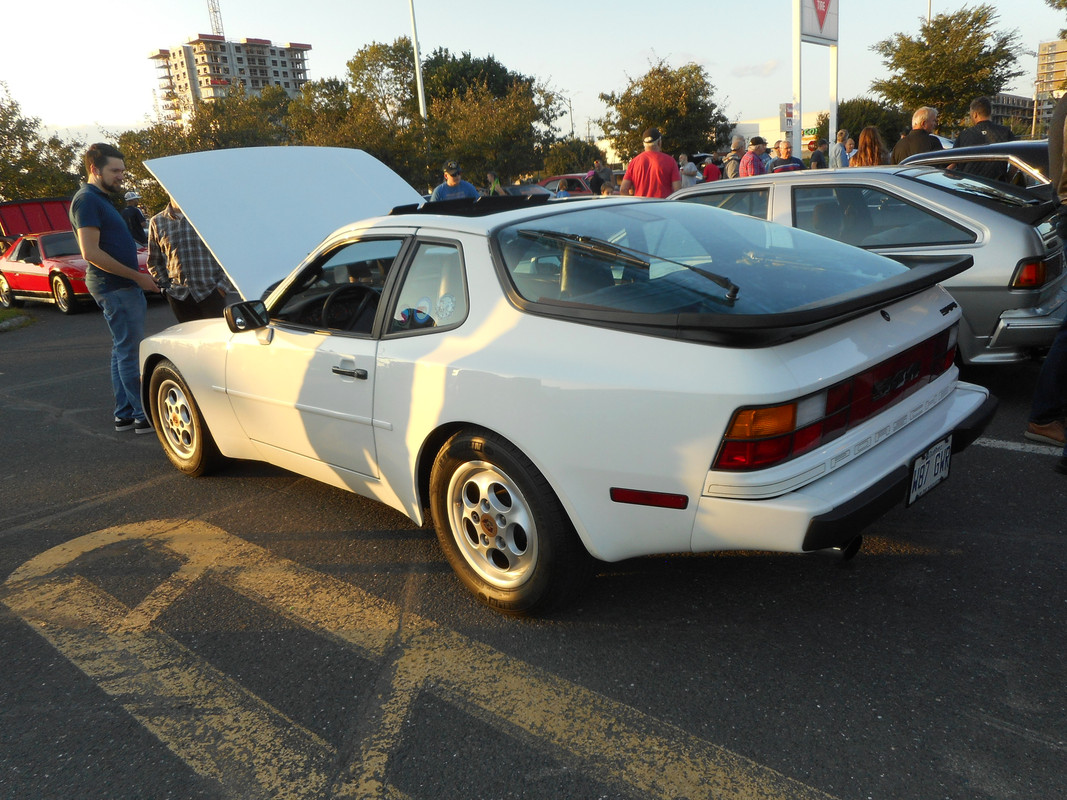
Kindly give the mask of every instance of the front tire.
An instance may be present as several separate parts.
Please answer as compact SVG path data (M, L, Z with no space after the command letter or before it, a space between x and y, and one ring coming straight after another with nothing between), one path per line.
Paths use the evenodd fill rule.
M165 360L158 363L151 373L149 398L153 426L168 458L177 469L190 476L197 477L207 473L216 467L221 460L221 456L188 386L172 362Z
M5 276L0 272L0 307L7 308L19 308L23 306L23 301L16 298Z
M431 510L440 546L460 580L485 604L503 612L519 614L544 611L569 601L584 585L589 576L592 561L549 483L528 458L509 442L486 431L474 430L457 432L438 453L430 475Z
M55 304L58 309L63 313L69 315L77 313L79 306L69 281L62 274L54 274L51 279L51 286Z

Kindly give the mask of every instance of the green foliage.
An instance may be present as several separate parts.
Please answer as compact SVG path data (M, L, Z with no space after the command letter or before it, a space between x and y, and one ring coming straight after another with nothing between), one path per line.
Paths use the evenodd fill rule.
M463 167L468 180L477 185L483 182L486 171L495 170L503 182L540 168L540 142L536 126L540 113L535 95L526 83L518 82L511 85L503 97L497 99L485 85L471 85L463 95L433 99L430 111L431 167L431 184L435 185L441 181L441 166L445 160L457 159Z
M714 150L727 143L731 128L730 122L714 100L714 88L703 68L692 62L673 70L664 60L650 64L649 72L635 80L631 79L626 89L620 94L600 94L600 100L609 106L608 114L599 123L617 151L626 159L642 151L642 132L649 127L658 127L663 134L663 151L673 154Z
M66 142L55 136L43 136L40 131L40 119L23 116L20 105L10 97L6 85L0 83L1 94L0 99L0 201L72 195L78 188L80 181L80 160L86 146L78 140Z
M1023 73L1015 68L1020 47L1018 31L1002 32L993 31L999 17L993 5L982 4L974 7L964 7L952 14L938 14L929 21L921 20L919 36L914 38L901 33L871 46L881 56L888 75L871 83L872 91L910 113L920 106L931 106L939 111L939 130L950 133L967 124L969 104L976 96L995 96L1013 79Z
M455 94L462 95L470 88L483 85L493 97L503 98L513 84L520 82L533 85L533 79L511 72L491 55L485 58L472 57L469 52L464 52L458 59L445 48L438 48L423 63L424 84L428 98L447 98Z
M901 133L911 128L911 113L891 104L884 103L865 97L857 97L838 104L837 129L847 129L854 140L858 141L859 133L865 127L872 125L878 128L885 143L890 147L897 141ZM819 136L833 142L836 136L836 131L830 136L828 114L822 113L818 117Z
M549 147L544 160L544 169L547 175L554 175L579 172L587 172L592 169L594 160L599 159L606 161L605 154L593 144L577 138L567 138L554 143Z
M1045 0L1047 5L1056 10L1067 11L1067 0ZM1058 34L1059 38L1063 39L1067 39L1067 29L1061 29Z

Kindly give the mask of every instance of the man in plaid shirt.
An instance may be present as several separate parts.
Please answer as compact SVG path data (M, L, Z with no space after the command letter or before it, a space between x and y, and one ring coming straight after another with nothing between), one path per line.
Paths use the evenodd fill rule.
M172 199L167 207L150 220L148 267L158 283L163 286L169 303L178 322L222 316L227 293L235 290L217 262Z

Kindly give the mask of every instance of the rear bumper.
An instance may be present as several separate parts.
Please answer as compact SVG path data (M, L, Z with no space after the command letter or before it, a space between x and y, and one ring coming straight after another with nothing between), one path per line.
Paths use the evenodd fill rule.
M909 469L905 464L896 468L888 475L852 500L827 513L819 515L811 521L803 543L803 551L809 551L844 546L869 524L907 498L910 481ZM968 446L978 437L992 419L999 401L993 396L988 396L985 402L952 431L952 449L954 454Z
M933 409L839 469L797 489L765 500L703 495L698 504L692 537L692 549L696 552L723 550L764 550L782 552L801 552L844 546L870 524L907 497L911 461L937 441L952 435L954 452L964 449L980 435L995 413L997 402L984 388L959 382L951 394Z
M988 346L990 350L1048 348L1067 315L1067 287L1063 287L1048 303L1034 308L1009 310L1001 314Z

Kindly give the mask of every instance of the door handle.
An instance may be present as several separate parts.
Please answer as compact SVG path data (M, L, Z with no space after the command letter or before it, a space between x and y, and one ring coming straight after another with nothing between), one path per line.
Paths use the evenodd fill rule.
M335 374L340 375L345 377L349 377L361 380L366 380L368 377L368 372L364 369L348 369L338 366L334 366L331 371Z

